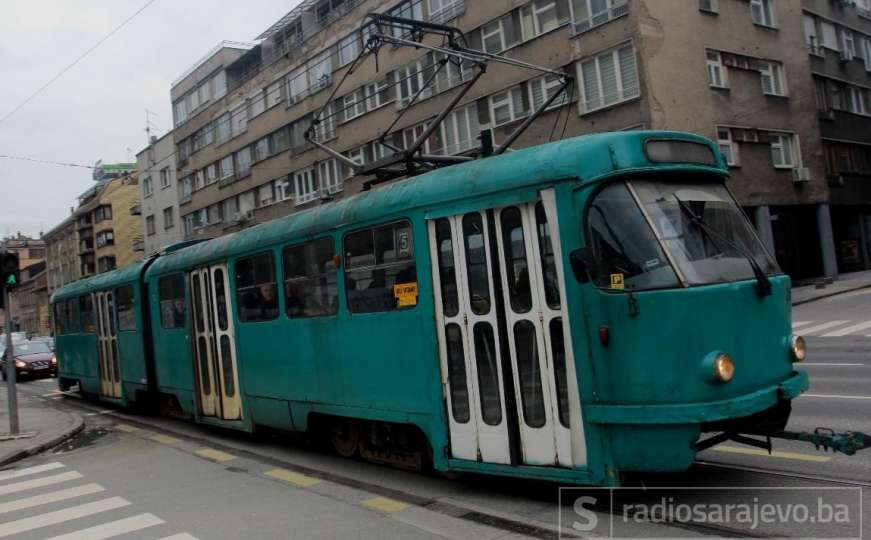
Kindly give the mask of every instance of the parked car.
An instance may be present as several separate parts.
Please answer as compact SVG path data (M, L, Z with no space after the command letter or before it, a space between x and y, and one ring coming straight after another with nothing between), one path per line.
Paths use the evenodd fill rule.
M13 344L11 354L16 370L16 378L50 376L57 377L57 361L53 352L44 341L24 341ZM10 351L4 350L2 358L2 379L7 380L6 363L10 357Z
M42 342L46 343L53 353L55 350L55 341L53 337L49 336L33 336L29 341Z

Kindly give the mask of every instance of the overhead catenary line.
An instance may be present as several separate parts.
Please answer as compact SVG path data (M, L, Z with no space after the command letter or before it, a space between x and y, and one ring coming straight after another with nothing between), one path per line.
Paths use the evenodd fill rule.
M148 0L146 3L83 53L44 84L32 93L24 100L3 116L0 120L0 125L37 96L101 45L113 35L126 25L157 0Z

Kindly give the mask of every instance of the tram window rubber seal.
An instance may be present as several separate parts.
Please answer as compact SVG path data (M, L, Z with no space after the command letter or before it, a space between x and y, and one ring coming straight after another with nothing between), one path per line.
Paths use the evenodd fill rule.
M647 139L645 143L645 153L649 161L656 163L692 163L715 166L717 161L710 146L700 142L677 139Z

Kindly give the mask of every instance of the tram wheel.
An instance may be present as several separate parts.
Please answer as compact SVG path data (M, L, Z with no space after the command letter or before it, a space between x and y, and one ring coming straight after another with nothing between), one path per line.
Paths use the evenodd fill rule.
M359 447L360 433L359 425L356 421L349 419L343 419L339 418L334 420L331 426L330 439L335 450L340 456L348 458L354 456L357 452Z

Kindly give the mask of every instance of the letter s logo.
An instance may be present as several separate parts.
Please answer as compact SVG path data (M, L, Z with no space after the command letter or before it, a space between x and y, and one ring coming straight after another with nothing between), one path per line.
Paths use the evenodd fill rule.
M598 502L596 498L589 496L583 496L576 499L573 505L573 509L577 516L586 522L575 520L572 525L572 528L578 531L592 531L597 527L598 521L598 517L596 513L585 507L585 503L594 506Z

